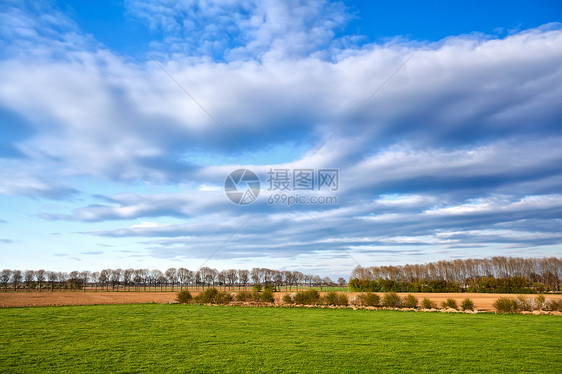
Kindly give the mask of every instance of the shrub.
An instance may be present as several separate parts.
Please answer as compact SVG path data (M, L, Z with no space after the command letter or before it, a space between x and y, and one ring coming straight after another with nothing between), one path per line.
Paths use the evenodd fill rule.
M333 291L330 292L329 291L325 298L325 303L328 305L336 305L337 299L337 293Z
M349 302L347 293L343 292L342 293L338 293L337 301L337 305L342 306L347 306Z
M474 302L469 298L467 298L462 301L461 306L462 310L466 311L467 310L474 310L475 304L474 306Z
M318 291L314 289L309 289L311 290L297 292L295 298L295 302L298 304L309 305L313 305L317 304L320 298L320 295Z
M275 290L275 286L272 284L267 284L266 286L265 284L264 291L269 291L274 292Z
M493 303L493 307L495 308L497 313L513 313L517 312L518 305L515 299L509 298L499 298Z
M274 301L274 296L273 289L271 288L268 289L267 286L266 288L261 294L261 300L265 302L273 303Z
M381 302L381 299L379 295L375 293L367 292L368 293L363 293L359 295L358 294L359 303L360 305L369 306L380 306Z
M215 304L229 304L232 300L230 293L226 292L218 292L216 296Z
M253 291L256 292L260 292L262 289L262 285L260 284L255 284L253 287Z
M251 293L247 291L241 291L237 293L235 299L236 301L240 301L245 302L252 301L252 293Z
M385 293L385 294L383 298L383 305L387 307L395 308L396 307L400 307L402 303L402 301L400 297L397 293L393 292Z
M426 309L433 309L437 308L437 306L435 302L430 300L431 299L425 298L424 298L421 303L422 307Z
M442 308L448 308L457 309L458 307L456 300L451 298L446 299L448 300L442 302Z
M516 299L517 307L518 310L523 311L531 311L533 308L531 301L524 296L522 295L518 295Z
M347 305L348 303L348 299L346 294L344 293L339 293L332 291L327 294L327 295L324 300L327 305L339 305L337 306L343 305Z
M256 302L259 302L261 299L261 293L258 291L254 290L252 293L252 300Z
M413 295L409 294L404 298L403 302L403 306L407 308L417 308L418 304L418 299Z
M288 294L284 294L282 298L282 301L287 304L293 304L293 301L290 295Z
M182 304L190 303L191 302L193 298L191 294L188 290L185 290L178 292L176 298L177 301Z
M221 292L214 288L208 288L193 299L197 302L205 304L228 304L231 300L231 295L227 292Z
M549 302L547 302L546 306L546 310L553 311L557 311L562 312L562 300L553 300Z
M209 303L215 303L216 299L216 296L218 292L219 291L215 288L208 288L197 295L195 298L195 301L206 304Z
M543 295L537 295L535 299L535 305L538 310L543 310L545 307L545 296Z

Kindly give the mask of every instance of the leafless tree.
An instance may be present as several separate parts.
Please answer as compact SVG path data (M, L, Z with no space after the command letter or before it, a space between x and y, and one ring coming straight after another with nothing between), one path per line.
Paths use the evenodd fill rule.
M221 285L223 285L225 288L226 290L227 274L226 270L221 270L223 271L218 272L217 276L217 280L219 284L219 290Z
M261 282L261 269L259 268L253 268L250 273L250 276L253 284L260 284Z
M22 272L19 270L14 270L12 273L12 282L14 289L14 291L17 291L17 289L22 280Z
M90 280L91 280L91 272L89 271L81 271L79 275L82 286L83 291L85 292Z
M40 269L35 272L35 278L37 282L37 287L40 292L46 277L46 272L44 269Z
M235 284L238 279L238 273L236 269L229 269L227 272L226 277L227 275L227 281L229 285L229 289L232 290L232 288Z
M244 288L245 289L247 284L249 280L249 271L244 269L240 269L242 270L238 270L238 277L239 285L242 285Z
M167 280L171 285L171 291L174 291L174 286L177 281L177 269L175 268L170 268L166 270L165 275Z
M55 290L54 289L55 282L59 281L58 280L58 273L53 271L49 271L48 273L47 271L47 279L50 285L51 291Z
M1 283L4 290L5 291L6 291L12 275L12 271L9 269L4 269L0 274L0 283Z
M98 280L99 282L103 292L103 288L105 285L107 289L106 289L108 292L109 288L109 283L110 279L111 269L104 269L99 273Z
M123 279L124 287L128 288L128 291L130 291L131 285L132 281L133 283L133 279L135 272L135 270L131 268L127 269L126 268L123 272Z
M346 279L342 277L340 277L337 282L339 287L344 287L347 283Z
M28 292L31 288L31 284L33 281L35 277L35 272L32 270L26 270L24 273L24 280L25 286Z
M150 275L151 281L155 289L160 283L160 288L162 292L162 284L161 284L165 278L164 274L160 270L156 269L154 269L150 271Z
M181 267L177 269L177 275L179 280L180 286L180 290L183 290L184 285L189 283L191 280L193 272L185 268Z

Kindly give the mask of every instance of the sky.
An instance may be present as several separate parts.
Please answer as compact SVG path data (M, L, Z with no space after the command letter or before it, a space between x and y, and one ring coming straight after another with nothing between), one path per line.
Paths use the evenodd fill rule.
M70 271L121 268L215 267L219 269L264 267L333 276L348 276L355 266L390 265L493 256L544 257L562 255L562 5L557 1L337 1L201 0L51 1L35 2L7 0L0 5L0 268Z

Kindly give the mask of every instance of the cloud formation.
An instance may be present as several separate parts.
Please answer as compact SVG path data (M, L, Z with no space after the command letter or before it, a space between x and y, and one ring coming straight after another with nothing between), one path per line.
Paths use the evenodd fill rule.
M144 20L163 37L153 45L155 52L142 61L131 60L99 43L81 31L79 25L52 7L10 5L0 14L0 39L5 52L0 60L0 107L5 131L0 146L0 194L79 201L65 212L42 209L37 215L48 221L71 221L92 225L83 235L140 239L152 255L163 258L206 256L248 218L249 222L229 244L229 256L235 259L264 256L334 255L339 260L342 245L366 261L376 253L394 253L400 259L444 251L445 255L471 255L471 250L487 247L502 251L560 245L562 170L562 108L562 28L555 23L500 38L482 35L454 36L438 42L395 40L382 44L359 44L358 38L336 36L351 16L343 4L324 1L299 2L251 1L172 2L143 0L125 2L129 14ZM221 191L225 176L231 171L247 165L264 179L270 168L339 167L341 177L338 206L277 208L267 205L263 198L245 209L230 203ZM177 81L254 156L249 158L152 60L154 56ZM130 187L130 192L106 193L75 180ZM409 62L359 111L353 112L411 55ZM168 186L172 192L137 193L133 190L142 185ZM170 217L183 223L161 223L157 220ZM95 228L104 222L113 222L111 227ZM130 223L134 219L155 224ZM313 153L328 138L325 146Z

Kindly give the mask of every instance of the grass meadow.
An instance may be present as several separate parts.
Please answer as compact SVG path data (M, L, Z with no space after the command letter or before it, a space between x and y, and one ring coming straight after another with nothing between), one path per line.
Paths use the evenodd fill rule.
M558 316L432 313L372 310L214 306L167 304L142 304L138 305L107 305L0 309L0 372L160 372L308 372L373 372L377 371L416 372L562 372L562 318Z

